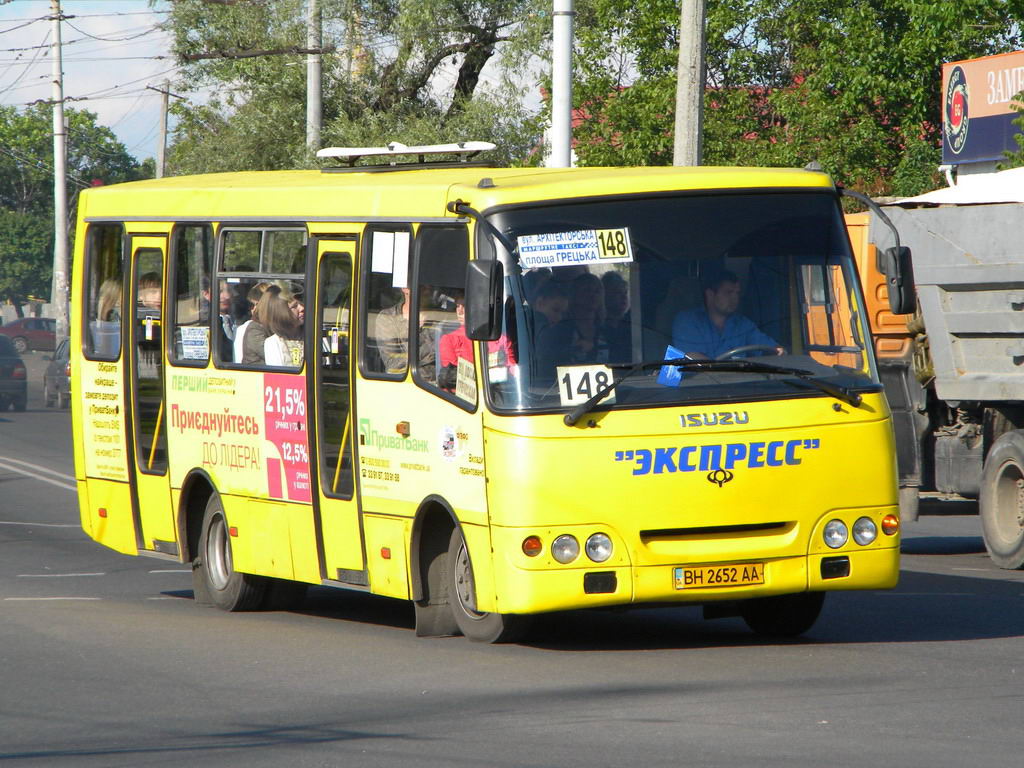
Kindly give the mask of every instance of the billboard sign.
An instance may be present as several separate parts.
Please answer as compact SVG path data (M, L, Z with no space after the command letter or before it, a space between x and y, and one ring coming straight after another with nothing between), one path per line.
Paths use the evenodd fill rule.
M943 110L943 163L953 164L1004 159L1003 151L1018 149L1012 135L1021 131L1012 121L1020 115L1011 106L1016 95L1024 90L1024 50L1010 53L944 64L942 76Z

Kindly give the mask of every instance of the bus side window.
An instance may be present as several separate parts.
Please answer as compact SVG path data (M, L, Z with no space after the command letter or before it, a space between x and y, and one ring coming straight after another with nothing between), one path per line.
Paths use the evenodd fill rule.
M367 251L363 262L367 264L364 281L366 288L363 310L363 371L373 377L402 379L408 369L409 347L409 330L411 306L409 282L409 233L405 231L391 231L373 230L364 241Z
M212 264L213 229L208 225L187 225L175 228L172 241L170 274L174 275L173 297L170 301L169 316L170 326L173 330L171 357L174 362L204 363L209 359L210 339L209 314L209 276Z
M225 364L261 368L265 366L299 370L305 359L304 325L305 321L305 267L307 236L305 228L267 229L241 226L237 228L223 228L216 289L210 291L209 303L218 305L213 320L213 343L219 361Z
M460 358L473 362L473 343L466 338L463 327L464 285L469 253L468 231L465 226L424 226L420 228L417 239L414 286L416 291L417 334L415 356L417 364L415 379L422 386L451 394L455 393ZM465 386L475 386L475 380L463 382Z
M120 355L123 308L123 246L124 238L122 225L96 224L89 227L87 246L88 272L86 278L86 326L88 333L84 334L87 357L94 359L116 360Z

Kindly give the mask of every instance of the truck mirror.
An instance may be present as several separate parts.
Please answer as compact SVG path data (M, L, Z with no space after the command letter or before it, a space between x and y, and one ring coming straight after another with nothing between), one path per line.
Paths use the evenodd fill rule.
M908 314L914 312L916 308L916 297L914 286L913 271L910 248L903 246L887 248L883 253L882 262L883 271L886 277L890 309L895 314Z
M478 341L492 341L498 339L501 333L501 312L503 304L503 266L498 260L475 260L468 263L465 287L465 325L467 338Z

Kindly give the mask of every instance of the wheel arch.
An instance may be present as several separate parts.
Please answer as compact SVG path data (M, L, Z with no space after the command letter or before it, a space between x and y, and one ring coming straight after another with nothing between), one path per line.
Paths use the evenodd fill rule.
M433 494L423 499L415 514L410 539L410 583L412 600L418 603L429 602L431 597L427 570L433 556L446 555L451 532L460 525L453 508L443 497Z
M182 562L189 562L193 560L199 548L199 541L207 502L216 491L213 481L205 471L200 469L193 469L184 480L179 498L177 527L180 541Z

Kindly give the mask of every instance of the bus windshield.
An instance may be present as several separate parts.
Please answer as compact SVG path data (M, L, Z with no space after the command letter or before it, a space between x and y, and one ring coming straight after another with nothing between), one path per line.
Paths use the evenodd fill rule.
M879 386L848 242L833 191L767 191L708 194L680 194L555 203L507 209L491 214L490 221L516 249L511 255L493 240L506 265L504 336L490 345L487 368L489 403L497 411L555 410L580 404L613 382L620 382L601 404L600 409L828 395L828 391L876 391ZM658 364L664 360L711 361L696 367Z

